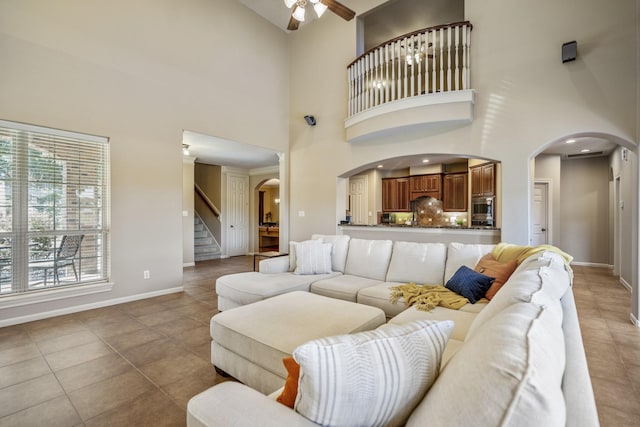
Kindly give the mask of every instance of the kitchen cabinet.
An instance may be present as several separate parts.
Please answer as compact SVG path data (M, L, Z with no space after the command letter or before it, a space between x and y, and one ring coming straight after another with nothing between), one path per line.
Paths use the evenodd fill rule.
M495 189L496 163L486 163L481 165L475 166L470 168L471 176L471 196L476 197L495 196Z
M385 212L409 212L410 208L409 197L410 181L409 177L405 177L401 178L388 178L382 179L382 210Z
M453 173L444 175L443 182L444 186L443 199L443 210L449 212L467 212L467 186L468 178L467 173Z
M437 199L442 199L442 181L441 174L430 174L426 175L418 175L410 177L410 186L411 190L410 199L415 200L416 198L424 196L433 197Z

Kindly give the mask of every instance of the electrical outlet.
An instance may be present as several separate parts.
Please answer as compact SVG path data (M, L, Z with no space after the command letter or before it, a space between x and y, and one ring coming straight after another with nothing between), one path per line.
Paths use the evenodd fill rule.
M150 271L148 270L144 270L143 273L143 278L145 279L149 279L150 277Z
M298 216L300 217L304 217L305 215L305 211L301 211L303 210L299 211L298 212Z

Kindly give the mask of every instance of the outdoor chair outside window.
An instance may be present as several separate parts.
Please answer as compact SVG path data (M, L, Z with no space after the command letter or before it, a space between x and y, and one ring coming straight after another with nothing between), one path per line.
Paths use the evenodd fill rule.
M84 235L64 235L62 238L61 244L53 258L32 263L30 267L35 270L44 270L44 286L47 286L47 279L50 271L53 271L54 279L54 284L59 283L59 269L71 266L77 283L78 280L78 275L75 264L75 258L79 250Z

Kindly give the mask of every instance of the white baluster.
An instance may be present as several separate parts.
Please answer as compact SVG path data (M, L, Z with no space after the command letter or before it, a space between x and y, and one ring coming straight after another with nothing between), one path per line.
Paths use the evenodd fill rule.
M397 62L398 66L397 75L397 83L398 87L397 98L398 99L402 98L402 68L404 61L404 59L402 55L402 50L401 41L397 41L396 43L397 49L397 58L398 58Z
M357 63L357 112L358 112L362 111L363 107L362 102L363 102L362 97L362 69L363 59L361 58Z
M431 31L432 39L433 50L432 69L432 73L431 77L432 81L432 93L436 93L437 89L437 60L438 51L437 48L437 30Z
M455 90L459 90L460 88L460 83L459 78L460 80L459 49L459 44L460 40L459 39L460 27L456 26L454 30L455 34L455 86Z
M408 47L409 39L405 38L404 41L405 45L404 54L404 98L407 98L408 94L408 63L407 59L408 53L406 52L409 52Z
M467 57L468 57L467 64L467 83L469 88L471 88L470 75L470 67L471 69L470 60L470 54L471 34L471 27L467 27Z
M425 94L429 94L429 76L430 72L429 67L429 32L425 32L424 34L425 58L425 64L424 68L425 72L424 80L425 84Z
M421 35L417 33L417 46L416 61L417 72L418 88L417 95L421 95L422 93L422 76L421 69L422 65L421 56L421 50L422 46L421 41Z
M464 90L468 89L467 73L468 67L468 62L467 39L468 41L467 32L467 27L465 24L463 27L462 39L463 37L462 44L463 55L462 74L462 81Z
M373 64L373 105L375 106L379 104L379 100L378 79L378 51L376 50L372 52Z
M452 66L451 53L451 29L450 25L447 29L447 74L446 87L447 91L451 91L452 90L452 86L451 81L452 75L451 64Z
M390 97L390 89L389 85L390 81L389 70L389 63L390 59L389 54L389 46L388 44L384 46L385 58L385 102L389 102L390 100L389 95Z
M396 60L395 48L396 44L392 43L390 46L391 54L390 52L391 70L391 78L389 82L389 86L391 87L391 100L395 100L396 98L395 93L396 95L396 88L395 65L396 63L395 58Z
M440 68L439 85L439 89L441 92L444 91L444 29L440 27L440 35L439 33L440 41Z

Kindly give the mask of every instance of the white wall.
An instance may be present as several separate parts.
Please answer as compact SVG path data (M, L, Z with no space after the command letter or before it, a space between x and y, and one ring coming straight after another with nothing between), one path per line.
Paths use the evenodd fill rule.
M560 221L561 225L558 246L575 257L573 261L609 265L609 202L609 159L605 157L590 158L566 160L562 161L560 212Z
M633 282L633 270L635 262L633 254L634 250L633 246L634 242L633 225L634 221L633 214L634 196L637 197L638 191L634 183L635 179L637 156L633 153L629 152L626 161L622 160L621 152L622 148L617 148L612 154L609 159L613 178L620 177L620 199L624 204L622 208L614 206L614 212L619 209L622 221L621 226L622 230L621 235L620 257L621 257L620 273L620 278L629 285Z
M291 230L293 239L303 239L315 232L330 233L335 231L336 213L343 212L342 198L338 196L333 178L362 165L397 156L430 153L459 153L481 158L491 158L502 162L502 203L517 214L502 218L502 240L523 244L529 243L530 158L549 143L579 132L597 132L617 136L629 142L636 141L636 95L632 89L636 83L636 62L631 52L636 52L636 1L618 1L615 6L596 0L541 1L514 2L486 0L465 3L465 14L474 26L472 34L471 85L476 89L475 118L471 125L410 129L374 140L355 143L345 143L344 120L346 116L347 96L346 66L355 58L356 26L329 15L291 35L291 127ZM578 41L579 59L563 65L560 59L561 43L574 39ZM380 2L360 0L350 4L359 14L368 10ZM302 116L313 112L319 124L311 129L305 125ZM311 75L323 75L323 85L309 84ZM294 215L300 210L307 212L305 218Z
M5 0L0 3L0 51L3 57L0 72L0 118L110 137L111 163L111 278L115 285L112 292L2 310L0 320L19 318L85 304L100 304L112 299L124 299L148 292L160 292L180 287L182 283L182 130L188 129L237 141L286 151L288 135L288 56L286 34L237 2L230 0L153 0L93 2L78 0ZM142 270L151 270L151 279L143 280Z
M195 206L194 187L194 164L195 158L191 156L183 156L182 197L182 208L183 212L182 219L183 226L182 228L183 234L182 238L183 250L183 266L191 266L195 264L194 243L194 210ZM187 215L183 215L186 211Z

